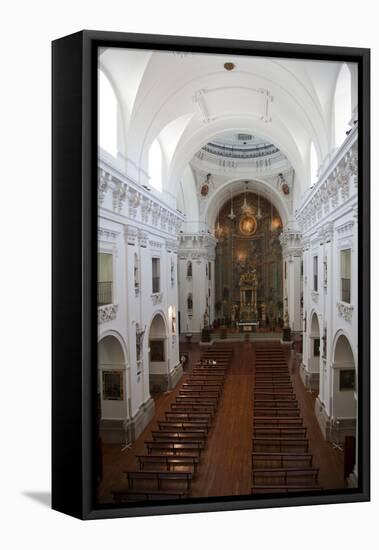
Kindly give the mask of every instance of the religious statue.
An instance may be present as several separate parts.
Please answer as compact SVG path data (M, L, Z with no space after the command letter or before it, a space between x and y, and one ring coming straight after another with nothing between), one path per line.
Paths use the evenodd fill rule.
M284 315L284 326L286 329L289 325L289 317L287 309L286 308Z
M203 316L204 327L208 327L209 323L209 318L207 309L206 309Z
M143 341L143 338L146 328L142 330L139 325L140 324L136 323L136 352L137 360L138 362L141 358L141 354Z

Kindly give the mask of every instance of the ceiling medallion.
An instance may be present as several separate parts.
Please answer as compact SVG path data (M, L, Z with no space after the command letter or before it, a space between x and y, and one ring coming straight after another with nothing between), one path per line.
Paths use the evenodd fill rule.
M231 71L235 68L235 64L231 62L227 62L223 64L225 65L224 66L225 70L230 71Z
M255 217L251 215L247 214L242 216L240 220L239 227L240 231L243 235L250 236L254 235L257 229L257 222Z

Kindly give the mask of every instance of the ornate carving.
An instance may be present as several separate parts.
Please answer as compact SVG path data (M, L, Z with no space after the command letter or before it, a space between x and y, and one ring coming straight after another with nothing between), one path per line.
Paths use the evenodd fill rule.
M343 318L346 322L351 322L353 310L354 309L352 305L344 303L345 302L338 301L337 304L337 308L339 316Z
M293 257L302 257L303 243L301 232L288 230L282 232L279 238L282 248L283 258L292 260Z
M98 177L98 202L100 206L103 203L105 195L109 187L109 186L112 182L112 178L110 174L108 174L103 170L99 170Z
M162 302L163 294L164 293L160 292L158 293L153 293L151 296L152 304L155 305L159 304Z
M135 228L125 224L124 229L124 234L125 242L129 245L135 245L137 241L138 230Z
M138 232L138 237L139 245L144 248L148 247L147 246L148 240L148 235L147 233L140 230Z
M113 320L115 319L117 315L118 305L116 304L108 304L110 305L106 305L99 307L98 308L98 324L101 324L108 321Z
M125 184L119 181L116 181L115 184L113 191L113 209L116 211L121 212L124 203L126 199L127 193L127 188Z

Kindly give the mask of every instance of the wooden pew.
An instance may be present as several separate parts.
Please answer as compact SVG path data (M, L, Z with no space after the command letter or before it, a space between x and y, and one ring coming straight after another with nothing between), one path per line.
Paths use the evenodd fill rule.
M266 485L271 483L281 485L318 485L319 468L302 468L290 467L288 468L263 468L254 470L252 476L253 486Z
M210 425L212 421L212 413L192 412L186 412L182 413L176 412L165 412L165 417L167 421L172 421L176 422L185 421L201 421L206 422Z
M189 441L203 441L207 438L207 434L205 430L193 430L189 431L152 431L153 440L178 441L188 440Z
M194 473L196 473L198 462L199 464L199 456L196 452L195 454L189 454L180 456L176 455L162 454L157 454L137 455L139 462L140 470L145 469L145 465L158 464L164 466L167 471L174 470L176 466L182 467L187 466L191 467Z
M187 381L182 384L182 388L185 389L185 388L192 389L192 388L204 390L210 390L221 391L221 390L223 386L223 382L219 382L210 380L200 380L192 379Z
M251 494L266 494L287 493L309 491L321 491L322 487L318 485L277 485L272 484L268 485L264 485L254 486L251 489Z
M112 493L115 503L134 502L144 501L165 500L174 500L181 499L189 495L186 491L179 492L167 491L137 491L125 489L126 490L122 490L117 489L112 491Z
M311 453L291 453L257 452L252 452L252 468L268 467L268 462L273 467L277 467L281 468L290 466L303 467L312 467L313 457Z
M157 483L157 490L161 489L163 481L185 481L188 490L190 489L193 475L193 472L185 471L166 471L140 470L137 471L128 471L124 472L127 477L128 485L129 489L133 489L135 481L152 481Z
M254 407L254 413L255 417L264 417L262 416L273 417L277 416L280 417L299 417L300 413L300 408L294 408L293 409L287 408L264 408Z
M174 456L191 453L196 453L199 457L205 446L205 442L201 440L193 441L194 440L181 441L163 440L157 441L155 440L145 441L148 454L157 454L158 451L165 453L171 452Z
M284 409L288 409L297 408L298 406L297 400L292 400L290 401L281 399L276 400L264 399L257 399L259 400L255 400L254 405L255 408L268 408L275 409L279 408Z
M303 427L282 427L284 426L276 427L269 427L263 426L265 427L255 427L253 431L254 432L254 436L258 437L262 436L266 437L270 436L279 437L283 436L286 437L305 437L307 433L307 428L302 426Z
M267 451L286 452L292 452L296 449L302 452L308 453L309 449L309 443L308 439L304 438L299 438L273 437L257 437L253 439L253 452L263 451Z
M272 417L267 416L261 417L254 416L254 426L261 426L265 425L272 426L279 426L283 425L290 426L302 426L303 422L302 418L280 417L276 416Z
M210 413L213 417L217 407L217 403L206 404L196 403L190 403L172 403L170 406L172 412L186 412L190 413L197 412Z
M176 397L176 401L177 403L198 404L213 404L217 405L218 399L217 397L213 397L205 396L204 397L198 396L184 395L180 395Z
M196 389L189 388L179 389L179 396L191 397L196 398L214 398L218 400L220 396L220 390Z
M198 429L205 430L207 434L210 428L209 423L201 421L190 421L192 422L186 421L179 422L169 421L158 421L159 430L164 431L187 431L200 430Z

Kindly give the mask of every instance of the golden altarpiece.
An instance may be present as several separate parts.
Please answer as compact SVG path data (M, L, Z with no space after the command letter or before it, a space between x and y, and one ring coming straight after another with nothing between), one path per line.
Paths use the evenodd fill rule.
M240 322L258 322L260 326L274 328L279 325L283 317L283 274L282 253L279 236L282 231L282 221L275 207L263 197L250 192L245 192L233 197L223 205L217 217L215 234L218 240L216 248L216 286L215 317L223 323L234 325Z

